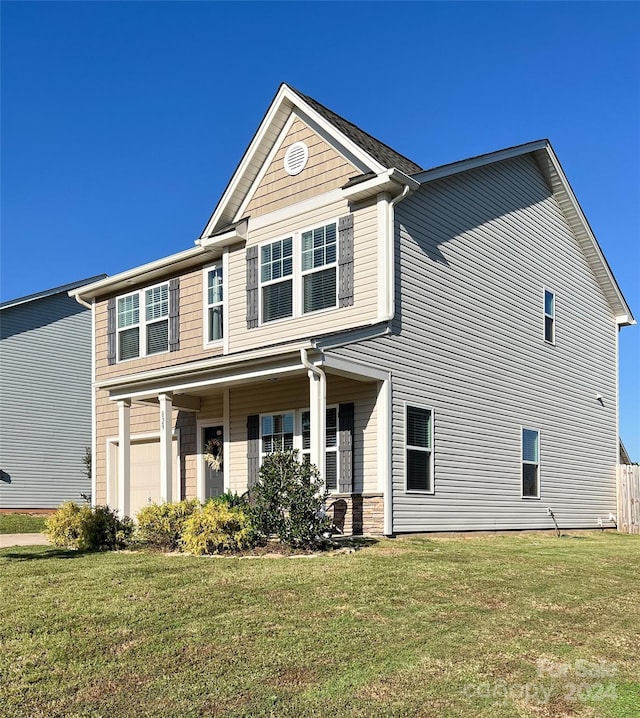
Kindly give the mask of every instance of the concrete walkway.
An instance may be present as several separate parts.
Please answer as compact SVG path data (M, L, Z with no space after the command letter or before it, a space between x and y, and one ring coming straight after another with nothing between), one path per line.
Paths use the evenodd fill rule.
M24 533L20 534L0 534L0 549L17 546L49 545L50 543L44 534L40 533Z

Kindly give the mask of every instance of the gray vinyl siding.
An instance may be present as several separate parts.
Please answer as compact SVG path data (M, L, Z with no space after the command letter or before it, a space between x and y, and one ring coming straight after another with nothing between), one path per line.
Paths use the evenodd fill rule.
M616 327L613 313L533 158L524 156L424 185L396 208L396 313L392 335L334 350L338 353L393 372L393 531L398 532L554 528L546 507L552 508L561 527L592 527L616 511ZM413 494L405 491L404 444L405 403L434 408L435 494ZM540 430L540 499L521 499L521 426ZM556 347L543 342L543 293L545 286L556 294ZM603 406L595 398L601 393Z
M64 500L81 501L80 493L91 493L91 482L83 474L82 458L86 447L91 447L91 313L63 292L3 309L0 313L1 332L0 353L0 468L3 472L0 482L0 509L56 508Z

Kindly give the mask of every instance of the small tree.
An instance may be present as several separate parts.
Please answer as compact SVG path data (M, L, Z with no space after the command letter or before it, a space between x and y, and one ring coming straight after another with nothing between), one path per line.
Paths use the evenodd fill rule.
M90 447L85 447L84 453L82 457L83 473L86 478L91 482L92 476L92 452ZM87 493L81 492L80 495L90 506L91 503L91 493Z
M260 469L258 481L253 490L252 515L257 530L265 536L275 534L284 542L292 546L303 547L316 546L322 542L323 533L329 529L330 521L322 509L328 493L316 467L308 463L299 462L298 451L278 451L267 456Z

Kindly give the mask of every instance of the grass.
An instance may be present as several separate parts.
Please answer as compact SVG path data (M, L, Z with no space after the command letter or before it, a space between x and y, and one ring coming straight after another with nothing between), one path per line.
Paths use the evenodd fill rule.
M586 533L562 538L533 534L446 539L414 537L383 541L352 554L288 559L199 558L132 553L86 554L41 547L0 550L0 700L5 718L136 716L192 718L203 716L303 718L307 716L456 717L460 716L553 718L563 716L623 718L640 715L640 656L637 646L640 606L637 577L640 539L613 533Z
M47 516L23 514L0 514L0 534L27 533L40 533L44 531Z

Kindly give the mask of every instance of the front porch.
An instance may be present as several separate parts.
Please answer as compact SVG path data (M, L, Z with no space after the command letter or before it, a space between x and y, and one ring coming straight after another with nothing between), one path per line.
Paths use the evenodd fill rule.
M237 362L232 372L227 363L203 376L185 373L168 381L145 381L144 377L103 387L108 394L108 410L117 412L117 431L108 436L97 435L97 442L107 442L104 476L106 503L127 515L134 515L144 504L198 497L201 501L229 490L242 494L256 482L262 458L276 445L298 450L302 458L318 466L332 494L328 502L333 519L345 534L391 533L390 511L391 431L390 421L391 381L387 372L304 349L283 357L265 357L265 361ZM222 441L222 461L218 471L211 471L203 457L207 440L215 436Z

